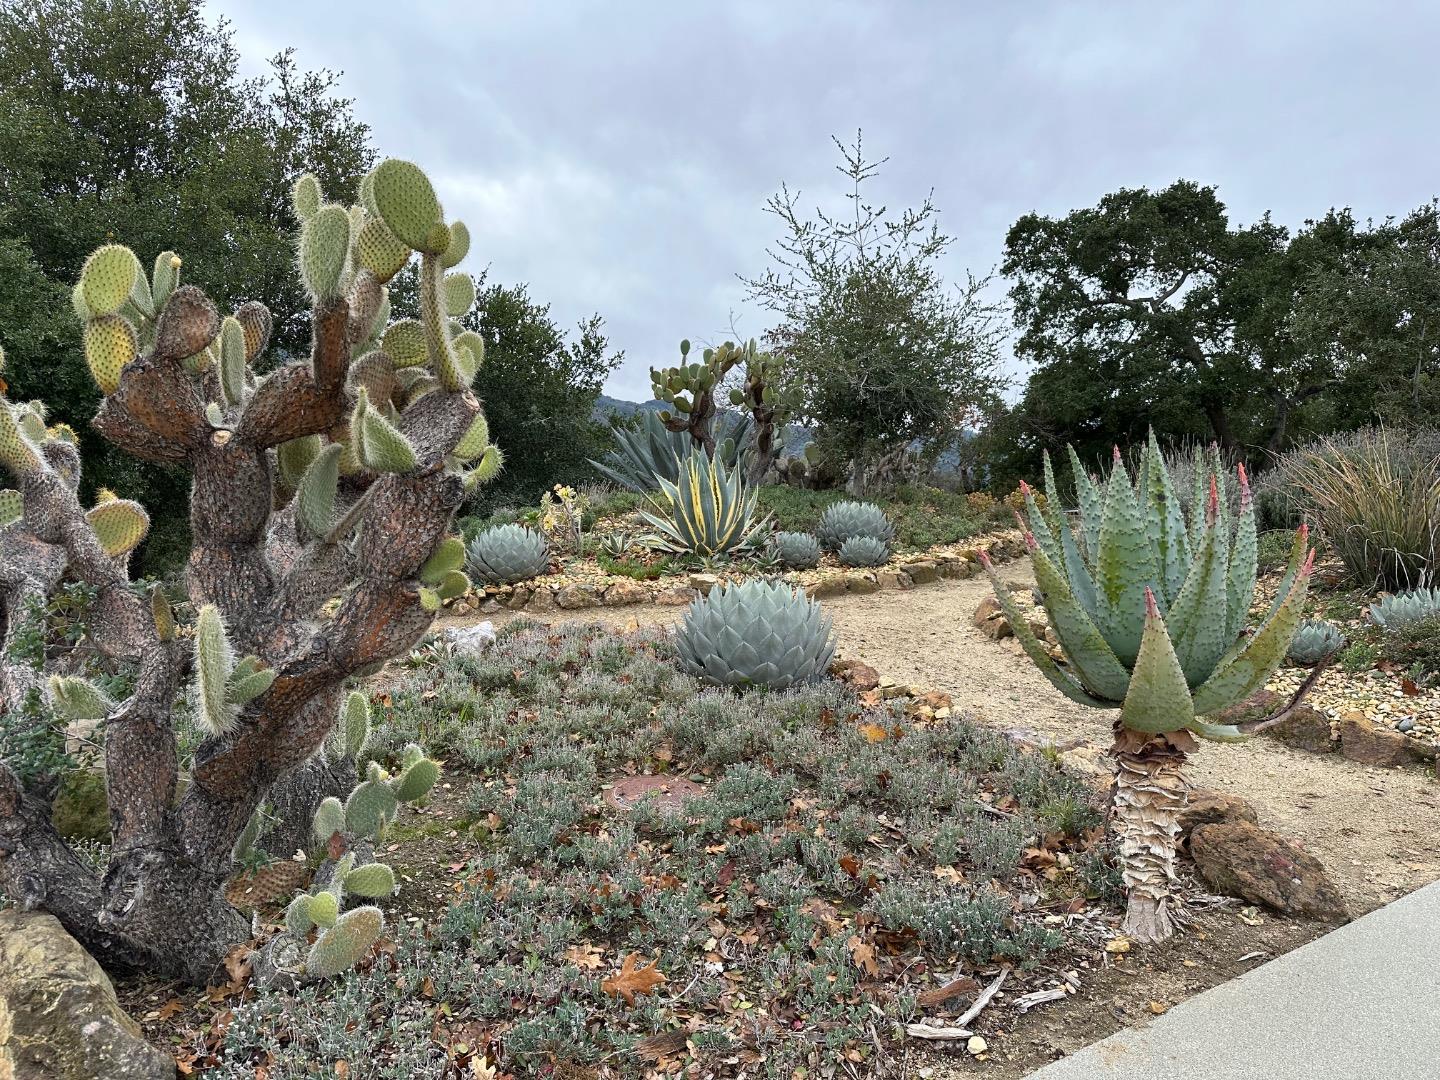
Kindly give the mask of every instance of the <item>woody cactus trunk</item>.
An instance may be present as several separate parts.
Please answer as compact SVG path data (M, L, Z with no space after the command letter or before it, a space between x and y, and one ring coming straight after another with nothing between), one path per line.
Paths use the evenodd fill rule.
M1318 670L1280 712L1236 726L1205 719L1255 693L1283 660L1300 617L1313 562L1304 527L1296 533L1288 568L1274 600L1257 625L1246 629L1256 581L1256 531L1250 493L1243 466L1237 468L1241 507L1233 521L1217 491L1222 478L1218 454L1212 456L1208 481L1199 469L1188 523L1152 433L1133 483L1117 452L1103 494L1070 450L1079 500L1076 528L1062 514L1049 458L1045 462L1047 497L1042 508L1026 486L1026 535L1040 596L1064 652L1064 667L1052 658L1015 606L1008 590L986 561L996 594L1027 654L1056 688L1080 704L1119 711L1114 722L1116 771L1112 810L1128 893L1126 932L1137 941L1152 942L1171 937L1175 855L1180 817L1188 797L1182 766L1199 739L1238 741L1286 718L1313 684Z
M147 275L130 249L107 244L88 259L74 294L91 372L106 396L92 424L104 437L140 459L188 468L192 476L188 602L174 609L157 590L148 598L127 579L127 554L143 534L143 510L116 499L87 512L77 498L81 461L65 430L45 427L42 407L0 401L0 459L19 489L0 502L18 512L0 531L0 609L6 633L0 687L11 728L22 717L40 734L68 720L89 720L102 742L113 848L104 875L93 873L50 826L57 770L0 762L0 892L25 907L47 909L108 967L138 967L204 982L251 929L222 896L235 849L261 802L288 809L307 833L316 803L355 786L355 762L339 768L323 751L348 682L408 649L424 634L442 600L465 590L462 546L447 533L465 491L500 467L470 382L483 354L479 337L452 329L475 296L470 277L446 272L465 256L469 240L463 223L447 224L432 186L419 167L391 158L364 177L357 206L327 204L313 176L295 184L298 270L313 299L311 355L258 376L272 321L264 306L252 301L224 319L200 289L180 283L181 258L165 251ZM94 590L87 642L44 663L21 644L44 616L45 597L67 579ZM419 252L423 319L390 324L385 284ZM181 714L192 715L204 738L190 758L179 760L176 732ZM97 671L130 682L128 695L116 701L83 676Z

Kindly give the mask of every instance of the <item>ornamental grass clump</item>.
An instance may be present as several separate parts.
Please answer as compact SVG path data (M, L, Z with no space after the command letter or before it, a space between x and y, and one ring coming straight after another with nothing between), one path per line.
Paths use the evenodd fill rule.
M1036 636L986 557L981 556L1019 643L1051 683L1073 701L1115 711L1113 752L1117 765L1112 811L1121 848L1128 899L1125 930L1136 941L1157 942L1174 933L1170 915L1179 820L1188 796L1182 768L1198 737L1221 741L1239 740L1282 720L1314 681L1308 680L1287 707L1272 716L1233 726L1206 719L1258 691L1285 657L1299 620L1314 560L1304 525L1295 534L1289 565L1275 599L1256 626L1246 629L1256 579L1256 538L1253 508L1243 466L1237 467L1240 512L1232 517L1219 497L1219 475L1196 476L1195 486L1209 489L1187 522L1153 433L1133 481L1116 450L1113 468L1101 491L1070 450L1079 499L1078 527L1073 527L1059 511L1053 472L1047 455L1045 469L1049 498L1043 510L1026 487L1029 531L1026 536L1042 602L1064 650L1066 666L1059 666Z

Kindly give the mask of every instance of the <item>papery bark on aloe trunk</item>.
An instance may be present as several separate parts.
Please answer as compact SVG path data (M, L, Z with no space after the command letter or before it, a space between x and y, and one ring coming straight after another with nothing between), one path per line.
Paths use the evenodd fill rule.
M1157 942L1169 938L1175 930L1170 917L1180 816L1187 805L1188 785L1183 774L1186 752L1165 736L1150 737L1123 730L1117 731L1113 753L1117 763L1112 802L1115 830L1119 841L1124 883L1128 892L1125 933L1138 942Z

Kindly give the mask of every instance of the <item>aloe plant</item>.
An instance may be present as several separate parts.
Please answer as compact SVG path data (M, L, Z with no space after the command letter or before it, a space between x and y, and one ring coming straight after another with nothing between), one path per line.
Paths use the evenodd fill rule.
M1183 766L1196 738L1237 741L1280 719L1297 701L1275 716L1238 725L1216 722L1213 715L1256 692L1284 659L1300 618L1314 559L1304 525L1296 534L1287 570L1276 597L1256 627L1245 633L1256 577L1256 533L1250 493L1243 466L1236 467L1241 507L1233 517L1219 498L1219 471L1209 473L1207 498L1197 499L1188 522L1152 433L1134 482L1115 451L1115 464L1101 491L1070 450L1078 493L1078 527L1072 528L1060 511L1050 460L1045 460L1047 499L1042 510L1027 485L1028 545L1042 602L1068 661L1062 668L1038 640L988 560L984 559L997 596L1021 645L1050 682L1073 701L1115 711L1113 752L1117 767L1112 806L1128 893L1126 932L1137 941L1159 941L1174 933L1169 913L1180 815L1188 798Z

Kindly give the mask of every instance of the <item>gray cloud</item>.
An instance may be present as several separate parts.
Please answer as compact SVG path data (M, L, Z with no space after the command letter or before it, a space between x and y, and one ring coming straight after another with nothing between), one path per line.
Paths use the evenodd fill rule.
M1163 185L1181 176L1216 184L1238 221L1252 221L1267 209L1292 227L1334 205L1350 205L1361 217L1403 213L1436 193L1440 162L1432 122L1439 104L1432 45L1440 31L1440 4L1060 2L1011 4L951 3L593 3L486 4L431 0L300 4L290 0L222 0L249 64L293 44L303 65L338 68L383 153L414 158L430 171L451 215L465 218L476 238L471 264L489 263L496 281L526 281L565 324L598 310L629 359L608 388L619 397L648 397L648 365L672 360L679 337L721 340L734 322L748 336L766 329L766 313L747 307L734 274L759 272L776 230L762 203L783 181L834 208L841 195L830 138L864 128L867 151L892 158L873 195L895 207L918 202L932 186L945 228L957 238L946 267L954 279L996 264L1007 226L1030 209L1059 214L1121 186Z

